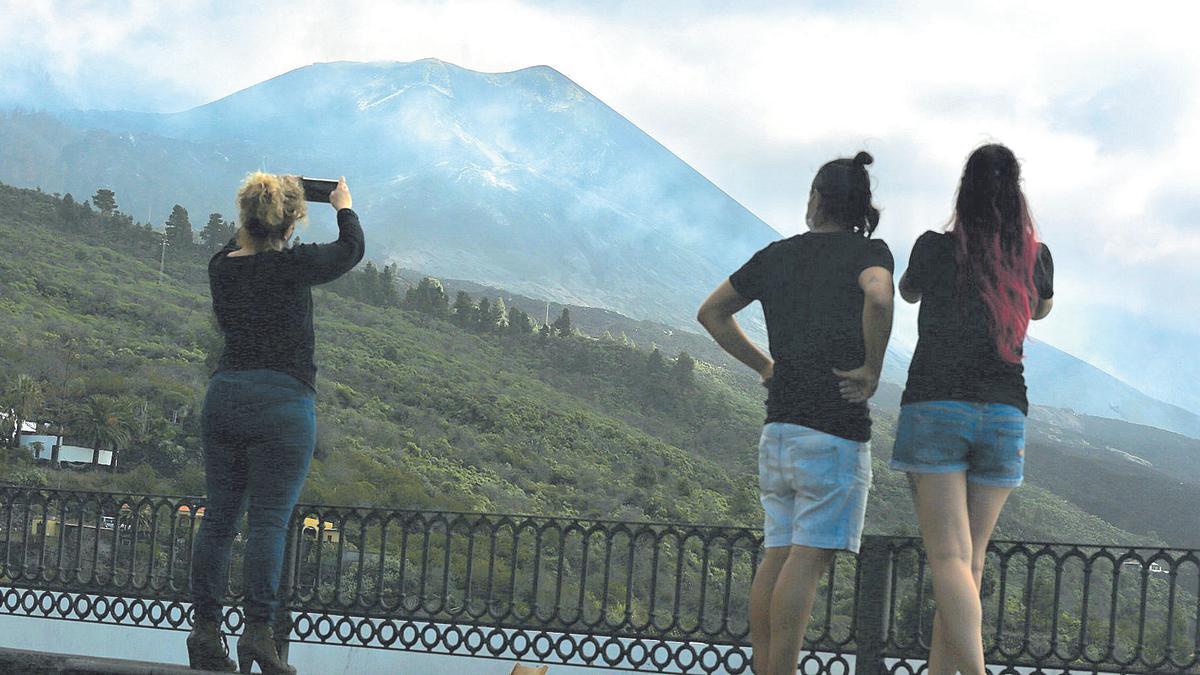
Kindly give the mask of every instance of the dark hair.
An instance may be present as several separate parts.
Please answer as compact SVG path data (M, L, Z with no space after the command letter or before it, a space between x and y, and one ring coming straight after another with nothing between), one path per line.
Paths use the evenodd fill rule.
M822 166L813 181L812 186L821 196L818 208L821 219L842 225L849 231L869 237L878 225L880 212L871 202L871 188L866 166L873 163L873 157L865 151L859 151L853 159L842 158L831 161Z
M984 303L998 354L1006 361L1017 364L1022 360L1021 349L1032 314L1032 300L1035 295L1033 276L1039 244L1033 221L1020 186L1020 167L1011 149L999 144L989 144L976 149L967 160L958 190L950 233L954 240L960 293L978 293Z

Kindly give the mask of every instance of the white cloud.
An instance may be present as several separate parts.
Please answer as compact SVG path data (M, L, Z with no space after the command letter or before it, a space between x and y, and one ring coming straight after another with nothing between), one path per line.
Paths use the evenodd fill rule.
M75 105L175 110L203 103L308 63L333 60L411 60L431 56L487 72L550 64L621 112L784 234L799 231L810 176L825 160L866 147L876 155L877 200L885 209L882 230L902 263L917 233L945 222L963 159L972 147L993 138L1011 145L1025 163L1026 188L1045 238L1056 253L1064 319L1038 325L1038 336L1100 363L1121 363L1139 348L1094 340L1106 313L1149 317L1200 339L1200 294L1173 290L1200 287L1200 201L1179 213L1170 206L1200 192L1194 158L1200 156L1200 56L1193 35L1200 7L1192 3L984 2L871 3L857 9L776 3L524 3L511 0L385 3L351 0L335 3L313 1L125 3L0 0L0 59L17 67L0 85L0 99L63 100Z

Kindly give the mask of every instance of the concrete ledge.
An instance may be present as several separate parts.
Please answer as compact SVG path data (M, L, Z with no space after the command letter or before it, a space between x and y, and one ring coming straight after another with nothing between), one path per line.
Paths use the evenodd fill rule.
M210 671L193 670L183 665L84 656L0 648L0 673L10 673L90 675L195 675L216 672Z

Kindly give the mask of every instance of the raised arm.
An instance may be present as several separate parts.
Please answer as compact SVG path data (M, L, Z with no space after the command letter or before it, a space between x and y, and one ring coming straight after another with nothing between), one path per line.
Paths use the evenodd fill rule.
M698 311L697 320L726 352L759 374L765 384L773 374L773 362L771 358L750 341L734 318L734 314L749 305L753 300L740 296L728 279L718 286L704 302Z
M352 201L343 176L337 188L330 194L330 203L336 210L340 236L333 242L321 244L303 244L293 247L289 252L292 257L290 266L297 281L313 285L330 282L351 270L363 257L365 250L364 236L356 213L351 209Z
M891 272L886 267L874 266L860 272L859 283L864 295L862 318L865 359L863 366L847 371L833 369L838 378L841 395L845 400L856 403L864 402L872 396L877 389L893 321L893 288Z
M337 214L339 237L333 242L318 244L299 244L290 249L291 262L294 278L298 281L312 285L327 283L336 279L350 270L362 259L365 249L364 237L357 214L351 208L342 208Z

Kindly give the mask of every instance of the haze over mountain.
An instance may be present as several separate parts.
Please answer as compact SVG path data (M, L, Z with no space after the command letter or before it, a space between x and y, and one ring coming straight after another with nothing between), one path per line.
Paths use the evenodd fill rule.
M471 280L561 302L608 309L694 331L694 311L706 293L756 250L780 235L640 129L566 77L545 65L499 74L477 73L432 58L414 62L324 63L301 68L197 108L178 113L76 112L50 116L17 112L0 116L0 181L73 193L81 200L101 185L115 190L123 210L159 223L177 201L190 209L197 229L211 210L233 215L232 194L249 169L349 177L367 234L369 256L437 275ZM1033 403L1141 423L1200 437L1200 416L1145 395L1105 373L1044 343L1030 342L1028 365ZM908 354L893 348L884 378L902 383ZM310 241L331 237L330 219L322 217L300 235ZM759 312L753 312L751 334L765 340Z
M436 274L464 276L535 294L682 323L691 320L704 293L777 233L630 122L558 72L543 66L502 74L482 74L430 59L411 63L330 63L301 68L196 109L172 115L86 114L71 116L74 123L216 145L216 152L254 158L249 167L351 177L370 231L373 254ZM226 176L197 176L214 205L229 203L232 184L248 164L230 161Z

